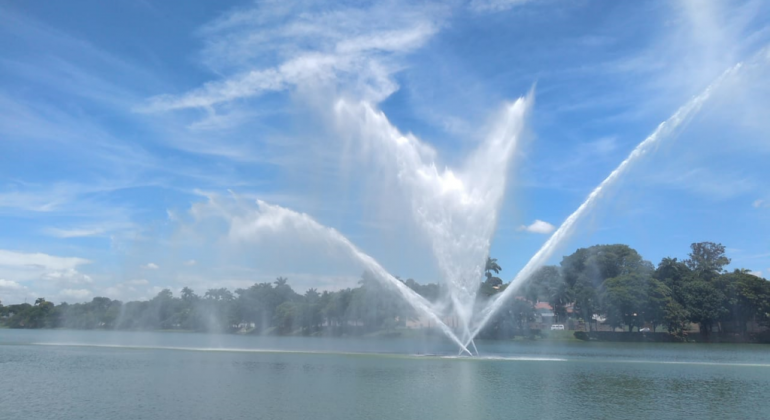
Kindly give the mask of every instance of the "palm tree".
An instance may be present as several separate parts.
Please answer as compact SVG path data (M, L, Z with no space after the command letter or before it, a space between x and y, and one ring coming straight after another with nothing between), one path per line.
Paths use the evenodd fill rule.
M497 275L502 269L497 262L497 259L495 259L488 257L485 267L486 284L492 287L498 287L503 284L502 279L492 275L492 271Z
M487 279L490 279L492 276L491 272L494 271L496 275L497 274L503 269L498 265L496 257L495 259L488 257L485 267L485 275Z

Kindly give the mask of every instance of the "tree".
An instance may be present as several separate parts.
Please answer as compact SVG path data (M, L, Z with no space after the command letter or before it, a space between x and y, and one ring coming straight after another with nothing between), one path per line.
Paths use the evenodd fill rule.
M557 320L565 320L567 316L566 306L573 301L570 289L564 281L558 266L544 266L537 270L532 277L525 293L530 301L536 303L542 299L549 303Z
M299 307L299 325L302 329L304 333L308 334L313 332L319 330L323 322L322 311L320 300L321 296L315 288L309 288L306 292L302 299L302 303Z
M729 264L731 260L725 256L725 245L710 242L691 243L691 251L688 259L684 261L688 268L695 272L697 276L709 280L713 279L717 275L723 272L723 267Z
M732 273L720 275L715 282L726 296L727 316L723 321L731 324L736 331L745 335L748 323L754 319L763 324L770 309L770 282L751 274L746 270L736 270Z
M498 263L496 259L488 257L485 266L485 275L486 279L483 283L482 288L482 293L489 296L498 292L500 287L503 283L502 279L493 275L492 272L499 274L502 269Z
M488 280L493 277L492 272L499 274L502 269L497 262L497 259L495 258L488 257L485 266L485 275Z
M512 299L507 312L509 313L518 330L521 334L525 334L525 330L529 323L534 321L535 311L533 303L524 299Z
M366 331L373 331L382 329L389 330L405 323L406 319L414 316L414 312L394 289L381 283L371 271L365 271L359 282L361 286L358 293L354 294L351 306L356 318L363 322L363 326Z
M634 327L640 328L645 322L645 305L647 301L647 286L649 278L639 273L630 273L606 280L602 297L602 303L606 314L607 322L614 327L618 327L623 325L627 326L630 333Z
M658 325L667 325L666 315L666 311L668 304L671 299L671 290L662 282L651 276L647 281L646 300L643 307L643 312L645 316L645 321L651 324L654 333Z
M681 303L670 297L666 302L666 305L664 311L664 320L667 326L668 332L678 335L683 335L685 329L689 322L690 314Z
M184 287L181 292L181 297L183 301L188 303L192 303L198 300L199 298L195 293L193 290L188 287Z
M199 306L203 311L202 317L205 321L207 329L215 331L228 331L233 329L238 323L237 315L235 305L235 295L226 288L218 288L216 289L210 289L204 294L204 298Z
M287 334L293 331L296 317L296 307L294 302L290 301L282 302L276 309L275 314L275 325L279 333Z
M730 311L724 305L726 299L724 293L706 280L698 279L687 284L685 289L686 297L686 307L689 314L690 321L698 323L702 334L707 335L713 331L713 326Z
M662 282L669 288L672 298L681 305L685 305L685 287L688 282L694 279L693 271L683 262L679 261L675 258L666 257L662 259L655 271L654 276L656 279Z
M561 263L561 272L565 283L569 288L575 303L574 307L577 314L591 327L591 322L597 312L601 310L601 298L603 291L604 283L607 279L636 274L643 276L650 276L653 270L653 265L641 257L636 250L622 244L613 245L598 245L587 248L581 248L571 255L564 257Z

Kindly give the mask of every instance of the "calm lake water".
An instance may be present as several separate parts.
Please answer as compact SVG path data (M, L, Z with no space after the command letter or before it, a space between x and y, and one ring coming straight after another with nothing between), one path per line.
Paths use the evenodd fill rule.
M452 345L441 340L278 338L173 333L0 330L0 419L382 419L770 419L770 347L728 345L507 342L479 342L482 358L456 358Z

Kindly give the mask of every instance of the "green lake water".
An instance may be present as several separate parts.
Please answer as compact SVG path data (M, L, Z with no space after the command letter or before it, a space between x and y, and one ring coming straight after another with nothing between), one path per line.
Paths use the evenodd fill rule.
M280 338L174 333L82 331L0 330L0 419L337 419L691 419L770 419L770 347L728 345L507 342L479 342L480 358L458 358L452 344L438 339L362 339Z

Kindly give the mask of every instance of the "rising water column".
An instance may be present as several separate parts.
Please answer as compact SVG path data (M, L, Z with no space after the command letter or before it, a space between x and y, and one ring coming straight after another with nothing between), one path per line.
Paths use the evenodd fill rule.
M739 63L724 72L701 93L693 98L680 108L667 120L661 123L652 134L642 141L620 165L598 186L593 190L582 204L570 215L538 251L517 274L506 289L490 302L480 313L478 322L472 330L469 338L464 340L467 346L505 302L538 268L544 265L561 243L573 233L575 224L580 218L590 210L601 196L604 190L619 180L623 174L627 172L633 163L652 151L654 147L663 140L676 134L677 128L694 116L724 81L738 71L743 63Z

